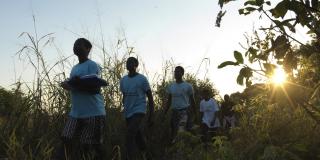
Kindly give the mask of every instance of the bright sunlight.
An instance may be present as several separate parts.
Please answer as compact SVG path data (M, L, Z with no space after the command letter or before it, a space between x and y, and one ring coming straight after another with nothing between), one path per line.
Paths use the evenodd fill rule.
M274 73L271 78L271 80L274 84L278 85L282 85L286 80L286 75L285 71L281 68L276 68L278 69L275 69Z

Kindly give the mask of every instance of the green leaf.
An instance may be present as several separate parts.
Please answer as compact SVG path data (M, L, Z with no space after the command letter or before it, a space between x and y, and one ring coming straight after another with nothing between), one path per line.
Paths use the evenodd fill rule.
M226 4L232 1L235 1L233 0L219 0L218 3L220 5L221 9L225 3Z
M256 4L259 6L261 6L264 2L264 0L256 0Z
M246 7L245 10L248 10L246 11L251 12L257 10L257 8L251 7Z
M239 85L243 85L244 83L244 78L246 81L246 85L249 86L251 85L250 77L252 77L253 71L252 73L252 69L248 67L246 67L242 68L239 72L239 74L237 78L237 82Z
M219 0L218 3L222 9L224 2L224 0Z
M276 5L276 7L271 10L272 15L276 18L282 17L283 18L287 12L289 8L288 7L288 1L286 0L284 0L282 1Z
M265 71L268 76L272 75L274 70L276 67L274 64L267 63L263 63L263 65L265 69Z
M246 53L246 57L248 54L250 56L251 54L254 58L257 54L258 50L252 47L250 47Z
M226 11L224 11L220 10L217 16L216 21L216 26L219 27L220 27L222 18L226 13Z
M290 45L288 39L287 40L286 36L282 35L280 36L278 36L273 43L272 46L274 48L275 54L275 58L278 59L282 59L290 48Z
M244 14L244 9L239 9L238 11L240 15L243 14Z
M308 15L308 10L304 4L300 2L296 1L293 1L289 3L289 7L287 7L297 15L296 21L297 19L297 23L299 23L303 26L304 26L311 22L311 20L309 16Z
M272 4L270 3L272 2L269 1L265 2L265 3L270 6Z
M316 33L312 30L310 30L306 33L309 34L314 34Z
M239 64L243 64L244 60L242 54L240 52L236 51L234 51L234 57Z
M239 65L239 63L231 61L226 61L222 63L218 66L218 69L222 68L226 66L231 65L235 66Z
M243 85L245 83L243 81L244 77L240 74L239 74L236 80L239 85Z
M289 23L295 19L288 19L283 21L282 20L282 24L287 27L288 27L291 32L295 33L296 29L295 31L295 26L293 24Z
M249 0L244 3L245 6L250 5L258 6L257 5L257 4L255 0Z
M280 29L284 31L285 30L282 23L278 20L277 20L272 21L276 24L276 26L280 28Z
M246 86L248 87L252 85L252 81L247 77L245 78L246 82Z
M252 76L253 73L251 68L247 67L245 67L240 70L240 74L244 77L248 78Z

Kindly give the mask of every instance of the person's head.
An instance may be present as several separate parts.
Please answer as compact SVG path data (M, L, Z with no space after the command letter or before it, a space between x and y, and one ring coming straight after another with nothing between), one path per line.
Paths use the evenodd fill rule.
M176 79L181 80L184 74L184 68L181 66L177 66L176 68L175 66L174 75L175 79L178 80Z
M203 98L206 100L210 99L212 95L211 94L210 89L204 89L203 92Z
M84 38L81 38L77 39L74 43L73 49L75 56L76 54L79 58L84 59L82 58L87 58L90 51L92 47L92 45L89 40L88 40Z
M228 94L225 94L224 97L224 101L229 101L230 97Z
M130 72L135 72L139 64L138 60L136 60L138 59L134 57L130 57L127 59L126 66L127 70Z

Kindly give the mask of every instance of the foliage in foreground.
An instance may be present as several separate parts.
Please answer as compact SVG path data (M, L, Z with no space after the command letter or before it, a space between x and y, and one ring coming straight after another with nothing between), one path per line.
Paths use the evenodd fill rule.
M320 159L320 133L318 117L306 104L300 102L306 102L305 97L310 97L310 91L299 92L292 87L284 87L286 92L267 84L251 84L255 69L248 66L242 54L234 51L236 62L231 61L221 64L220 68L229 65L242 65L240 72L237 83L247 85L247 89L242 93L236 93L231 96L237 105L236 110L238 121L237 127L232 129L229 134L224 133L205 144L200 141L199 131L183 132L178 135L179 141L171 146L169 139L169 117L163 116L163 102L165 98L165 88L172 79L170 75L175 64L164 66L163 74L154 78L153 88L157 108L154 116L155 126L146 129L149 149L155 159L184 159L194 159L247 160L299 160ZM66 79L64 67L68 64L63 59L50 67L45 60L43 47L50 43L50 34L38 39L28 33L24 33L32 42L21 49L19 56L28 58L35 71L35 80L32 84L21 82L12 90L0 89L0 158L5 157L9 159L49 159L60 142L59 137L67 116L70 102L69 95L58 86L57 82ZM284 28L291 28L289 23L296 22L306 25L312 22L312 17L318 17L318 13L310 12L306 23L297 17L289 21L271 21L276 24L264 31L265 35L261 40L258 36L248 39L249 45L248 49L244 55L250 63L263 63L261 67L262 73L268 76L274 68L274 61L268 60L274 56L277 60L278 65L283 65L289 73L298 72L298 74L291 76L291 80L302 87L316 89L311 96L311 107L314 111L319 110L318 84L319 80L319 66L318 43L317 38L313 43L300 45L297 50L289 44L290 36ZM102 91L106 101L107 123L105 139L105 151L107 155L106 159L122 159L125 151L124 146L125 123L122 113L119 88L119 80L125 72L124 61L126 57L134 55L133 48L126 43L125 38L121 38L114 47L116 51L107 51L103 43L97 45L102 58L103 76L111 85ZM204 88L212 88L212 95L218 94L212 83L207 80L198 80L190 73L186 79L194 85L197 105L198 104ZM259 7L267 5L271 2L257 0L245 3L246 9L240 10L242 14L255 11L264 12ZM287 12L277 12L287 8L277 5L273 14L279 18ZM317 25L308 27L317 37ZM291 3L303 3L303 1L289 1L285 0L278 4ZM199 124L200 120L199 115L195 117L195 123ZM230 2L225 0L218 3ZM141 72L147 71L142 67ZM297 9L296 14L300 14Z

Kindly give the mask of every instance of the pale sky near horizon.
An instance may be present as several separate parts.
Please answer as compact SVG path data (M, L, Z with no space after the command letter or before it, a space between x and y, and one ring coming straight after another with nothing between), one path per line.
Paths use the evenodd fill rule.
M32 15L34 14L36 18L39 35L53 33L54 40L57 47L61 49L64 56L71 55L73 42L78 37L70 31L86 36L92 41L100 40L100 24L107 43L112 39L116 39L117 32L121 27L125 31L128 41L135 49L150 72L161 72L162 63L166 60L173 59L175 63L184 66L188 72L196 72L203 58L210 58L208 77L219 91L220 95L240 91L244 88L236 84L236 77L240 68L233 67L229 67L222 69L217 69L218 64L226 60L233 60L233 50L241 50L239 43L245 43L244 32L251 33L254 26L258 27L268 22L258 20L258 15L242 16L238 15L238 9L243 5L243 1L231 3L226 6L227 14L223 19L221 28L215 27L215 18L220 9L216 0L204 0L200 1L190 0L138 0L134 1L124 0L97 0L93 1L77 0L70 0L66 1L62 0L49 1L37 0L3 0L0 9L0 17L2 20L0 27L0 47L2 54L0 70L2 74L0 81L0 86L9 88L15 79L15 75L20 75L28 81L32 77L26 68L30 68L30 64L22 64L15 54L25 42L25 38L17 38L23 32L33 32L33 26ZM54 50L50 50L45 53L49 64L54 64L59 58L58 54ZM204 73L204 67L202 67L199 73ZM198 74L199 78L203 78L203 74Z

